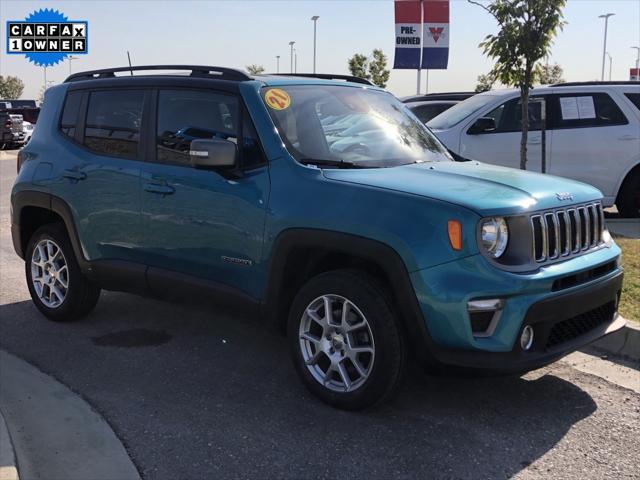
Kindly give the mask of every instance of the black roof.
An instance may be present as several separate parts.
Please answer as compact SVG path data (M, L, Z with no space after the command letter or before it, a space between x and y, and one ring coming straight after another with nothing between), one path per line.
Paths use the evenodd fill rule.
M477 94L476 92L471 92L467 91L465 92L443 92L415 95L404 97L401 100L405 103L420 101L437 100L464 100L473 96Z
M144 66L119 67L81 72L73 74L66 78L65 83L90 80L103 79L112 79L116 78L116 73L130 72L133 77L133 72L146 71L190 71L189 77L193 77L232 81L247 81L256 79L242 70L216 66L188 65L148 65ZM336 74L316 73L318 74L304 73L297 73L295 74L268 74L273 76L306 77L333 80L337 79L342 80L369 85L374 85L368 80L353 76Z
M223 67L186 65L149 65L145 66L121 67L80 72L70 75L65 81L65 83L70 82L106 78L116 78L115 72L131 72L131 76L136 71L171 70L180 71L191 71L190 76L199 77L209 77L224 80L250 80L254 79L246 73L240 70Z
M277 73L275 74L271 73L265 75L274 76L301 77L316 78L320 79L335 80L341 80L373 86L374 84L370 81L366 79L360 77L349 75L336 74L314 73L285 73L281 74Z

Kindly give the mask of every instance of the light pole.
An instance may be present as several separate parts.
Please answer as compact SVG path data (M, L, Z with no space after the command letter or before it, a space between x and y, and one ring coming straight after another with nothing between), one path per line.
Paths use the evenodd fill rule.
M293 73L293 63L294 47L295 41L291 41L289 42L290 48L290 73Z
M280 55L276 55L277 64L276 73L279 73L279 67Z
M640 47L638 46L633 46L629 48L631 48L636 50L637 51L637 55L635 63L635 66L636 70L640 68Z
M609 61L609 81L611 81L612 75L612 57L609 52L606 52L607 57L608 55Z
M605 59L607 39L608 20L610 16L616 15L613 13L609 13L601 15L597 18L604 18L605 20L604 37L604 42L602 59L601 80L602 81L604 81L605 63Z
M67 59L69 62L69 75L73 74L72 73L72 63L71 65L72 60L80 59L79 58L79 57L71 55L69 55L68 54Z
M316 49L317 27L317 21L320 17L316 15L311 17L311 19L314 23L314 30L313 51L313 72L315 75L316 71Z
M294 73L297 73L297 61L298 57L297 53L297 49L294 49Z

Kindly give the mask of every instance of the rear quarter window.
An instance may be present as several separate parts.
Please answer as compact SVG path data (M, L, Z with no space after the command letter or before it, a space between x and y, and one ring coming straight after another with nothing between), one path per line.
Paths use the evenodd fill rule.
M638 110L640 110L640 93L625 93L625 95Z
M71 138L74 138L79 118L80 106L82 98L82 92L77 91L68 93L66 97L60 122L60 129L63 134Z

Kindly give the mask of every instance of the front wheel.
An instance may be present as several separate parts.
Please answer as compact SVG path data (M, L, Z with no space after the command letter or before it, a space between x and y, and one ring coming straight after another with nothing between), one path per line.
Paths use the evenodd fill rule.
M399 384L404 365L405 352L403 339L385 289L373 278L359 271L341 270L322 274L309 280L301 289L293 302L288 321L288 338L295 368L309 390L323 401L338 408L357 410L376 404L391 396Z
M48 318L55 321L70 321L78 319L84 316L94 308L100 295L100 289L83 276L73 251L69 238L65 229L60 223L45 225L37 230L30 239L27 248L25 259L25 267L28 286L32 299L38 309Z

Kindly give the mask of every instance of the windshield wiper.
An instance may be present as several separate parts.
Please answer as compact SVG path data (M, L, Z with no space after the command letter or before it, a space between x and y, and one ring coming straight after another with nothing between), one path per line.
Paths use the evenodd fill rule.
M342 160L320 159L304 158L299 160L299 162L306 165L327 166L349 169L354 168L371 168L349 161Z

